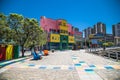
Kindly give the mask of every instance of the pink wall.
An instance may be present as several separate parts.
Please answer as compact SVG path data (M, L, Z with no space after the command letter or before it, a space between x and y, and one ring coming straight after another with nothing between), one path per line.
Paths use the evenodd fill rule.
M72 30L72 26L69 24L67 24L68 28L68 32L71 32Z
M62 20L58 19L60 20L56 20L56 27L58 31L60 29L59 24Z
M50 29L58 30L57 29L57 21L56 20L48 19L50 18L41 17L40 24L44 31L45 29L48 33Z
M50 32L50 29L59 30L60 29L59 26L59 22L61 22L61 19L55 20L48 18L44 18L46 17L42 16L40 22L40 26L44 29L42 30L47 30L45 31ZM68 28L68 32L70 32L70 34L74 34L74 31L72 29L72 25L71 24L67 24Z
M68 32L70 32L70 34L74 34L74 30L72 29L72 25L71 24L67 24L68 26Z

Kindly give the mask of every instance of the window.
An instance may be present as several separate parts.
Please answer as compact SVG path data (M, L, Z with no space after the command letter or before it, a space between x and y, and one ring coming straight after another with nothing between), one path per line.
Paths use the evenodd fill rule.
M66 23L63 23L63 26L66 26Z
M56 30L53 30L54 33L56 33Z
M51 31L51 29L48 30Z
M120 29L120 25L118 25L117 28Z
M70 36L70 31L69 34Z
M60 27L61 23L61 22L59 22L58 24Z
M63 39L64 40L66 40L65 36Z
M66 31L63 32L66 34Z
M65 31L66 34L68 34L68 31Z
M65 33L64 29L63 32L64 33Z
M57 33L60 33L60 30L57 30Z
M120 36L120 34L116 35L119 36Z
M117 30L119 34L120 32L119 28L118 30Z
M60 33L63 33L65 31L61 30Z
M60 33L62 33L62 30L60 30Z
M54 40L54 36L52 36L52 40Z

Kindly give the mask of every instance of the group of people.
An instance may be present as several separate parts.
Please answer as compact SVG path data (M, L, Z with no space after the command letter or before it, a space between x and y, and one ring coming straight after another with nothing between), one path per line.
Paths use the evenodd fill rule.
M48 54L48 50L45 50L41 51L40 49L40 51L36 48L34 48L33 52L32 50L33 60L37 60L42 59L42 56L47 56Z

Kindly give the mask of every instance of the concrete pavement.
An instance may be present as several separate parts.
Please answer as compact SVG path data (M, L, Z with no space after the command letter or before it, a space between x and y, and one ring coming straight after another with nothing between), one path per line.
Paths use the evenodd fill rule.
M1 69L0 70L0 80L120 80L120 63L107 59L103 57L98 56L88 53L85 52L85 50L75 51L68 50L66 51L57 51L53 53L50 52L50 55L46 56L43 56L43 58L44 59L35 61L31 60L31 56L30 58L23 61L18 62L4 67Z

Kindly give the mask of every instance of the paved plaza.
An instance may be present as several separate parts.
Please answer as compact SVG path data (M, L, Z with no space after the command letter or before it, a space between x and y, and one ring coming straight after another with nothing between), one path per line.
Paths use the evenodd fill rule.
M86 53L85 50L79 50L75 51L69 50L65 50L67 51L56 51L53 53L50 52L48 56L43 56L42 60L32 60L31 61L32 57L22 58L17 61L16 59L16 63L13 63L9 65L5 66L0 69L0 80L120 80L120 63L114 60L99 56L90 53Z

